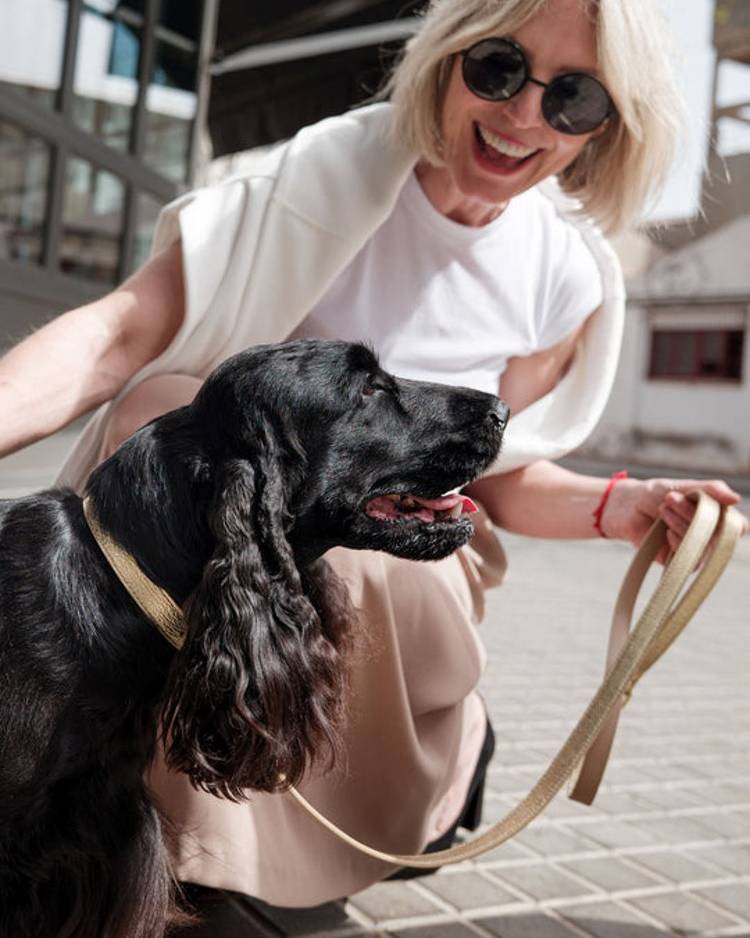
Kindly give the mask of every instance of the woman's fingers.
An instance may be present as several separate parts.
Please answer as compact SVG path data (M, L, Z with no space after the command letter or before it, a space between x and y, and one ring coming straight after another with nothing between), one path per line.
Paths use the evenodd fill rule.
M667 526L665 547L661 550L657 559L661 563L666 563L670 556L677 551L693 519L696 509L695 503L682 492L671 489L665 493L658 510L659 516ZM734 505L741 497L725 483L718 480L704 483L680 481L680 486L687 486L686 491L698 488L705 491L724 505ZM742 534L747 534L750 529L750 520L742 514L743 526ZM696 567L700 568L711 548L709 544L707 552Z
M695 511L695 503L685 495L676 491L668 491L665 496L662 503L662 507L681 517L689 523L691 521Z
M676 488L671 488L665 493L659 509L659 515L669 523L663 512L667 508L671 513L670 518L678 516L689 524L692 520L696 509L695 503L684 492L699 489L705 491L717 500L721 505L734 506L740 501L741 496L724 482L720 480L714 480L703 482L692 480L687 481L681 480L678 484L681 491ZM747 534L750 529L750 520L742 513L742 535Z
M723 505L733 505L740 501L741 496L722 480L662 480L668 488L665 498L673 497L676 501L685 498L685 493L698 489L706 492Z
M681 540L684 536L688 529L694 513L694 509L688 513L680 508L676 508L666 501L660 506L659 516L664 520L668 527L668 533L671 534Z

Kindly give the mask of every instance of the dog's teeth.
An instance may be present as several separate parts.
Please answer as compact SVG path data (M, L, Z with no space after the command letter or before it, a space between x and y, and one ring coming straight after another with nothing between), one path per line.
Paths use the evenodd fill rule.
M447 513L451 519L456 519L460 518L463 512L463 505L459 502Z

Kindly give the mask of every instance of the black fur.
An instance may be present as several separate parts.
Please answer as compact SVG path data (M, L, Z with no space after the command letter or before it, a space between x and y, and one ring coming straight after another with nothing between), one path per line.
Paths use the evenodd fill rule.
M53 490L0 504L0 937L14 938L160 938L174 914L166 832L142 779L161 732L169 766L187 773L196 786L238 800L246 790L272 791L297 781L313 759L334 758L345 688L347 632L352 620L343 591L321 556L331 545L381 549L416 560L442 558L470 538L471 521L376 521L363 508L374 495L411 492L430 499L475 477L496 456L508 411L495 397L477 392L396 379L382 371L367 348L333 341L300 341L254 349L231 358L211 375L192 404L159 418L133 436L89 478L88 489L102 525L185 610L187 641L177 653L142 614L109 568L86 525L79 497L70 490Z

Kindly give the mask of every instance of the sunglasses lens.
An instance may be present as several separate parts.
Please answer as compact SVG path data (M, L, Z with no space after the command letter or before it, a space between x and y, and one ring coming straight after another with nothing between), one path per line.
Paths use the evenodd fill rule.
M548 123L557 131L572 135L588 133L599 127L611 112L611 102L608 94L603 85L591 76L583 74L572 74L560 77L549 84L542 98L542 112Z
M465 52L463 60L463 77L466 85L473 93L482 98L495 101L509 98L518 92L526 80L526 62L521 50L507 41L495 39L487 39L477 43Z

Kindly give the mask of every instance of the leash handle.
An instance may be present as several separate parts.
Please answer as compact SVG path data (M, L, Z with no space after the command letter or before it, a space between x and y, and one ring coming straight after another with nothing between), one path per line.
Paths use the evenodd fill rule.
M315 809L295 788L289 787L289 795L320 825L361 853L393 865L427 869L469 860L506 842L539 815L570 778L574 777L572 797L590 804L601 779L612 744L620 709L643 674L668 648L703 602L730 560L742 529L742 519L735 509L723 507L704 492L698 490L689 496L696 502L696 512L681 545L664 570L660 581L633 630L628 629L639 588L666 538L666 524L656 520L631 563L617 599L605 678L570 735L528 795L500 821L471 841L427 855L398 854L378 850L348 835ZM709 556L682 599L675 605L684 587L714 538Z
M715 531L716 540L703 564L677 605L664 621L645 651L621 700L614 704L596 739L584 756L571 781L568 797L581 803L589 805L593 802L607 765L622 708L627 704L638 681L668 649L684 629L715 585L730 559L742 530L742 524L738 511L724 508L721 512ZM605 676L628 639L628 631L638 593L650 566L664 541L664 537L657 543L638 553L623 582L613 615L605 668ZM685 583L693 571L684 570ZM697 493L690 493L691 500L697 501Z

